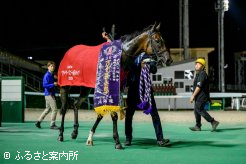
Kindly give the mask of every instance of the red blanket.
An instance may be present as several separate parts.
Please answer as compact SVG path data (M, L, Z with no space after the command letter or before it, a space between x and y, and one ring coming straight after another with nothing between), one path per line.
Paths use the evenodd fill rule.
M58 82L59 86L84 86L88 87L95 88L96 80L96 74L97 68L98 58L100 51L101 48L103 44L107 44L107 42L101 44L96 46L78 45L75 46L69 49L65 54L60 64L58 71Z

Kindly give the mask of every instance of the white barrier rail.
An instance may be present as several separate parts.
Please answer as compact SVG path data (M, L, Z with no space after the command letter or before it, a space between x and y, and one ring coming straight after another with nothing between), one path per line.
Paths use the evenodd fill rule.
M42 92L24 92L25 95L33 95L44 96L44 93ZM79 97L79 94L71 94L68 96L73 97ZM94 95L93 94L89 94L88 98L89 97L94 97ZM60 94L56 93L56 96L60 96Z
M213 99L221 99L223 104L222 109L225 109L225 98L231 98L232 102L231 106L233 110L235 108L237 109L235 110L240 110L241 107L245 107L246 97L246 93L239 93L223 92L225 93L217 92L211 92L210 94L210 98ZM174 109L176 109L176 100L179 99L185 98L186 99L190 98L192 94L191 92L186 92L188 93L179 93L176 95L166 95L160 96L162 95L157 95L156 94L155 99L168 99L168 109L170 112L171 108L171 99L175 100L174 101ZM122 97L125 99L128 97L125 95ZM241 103L240 104L240 99L243 102Z
M44 96L44 93L42 92L24 92L25 95L42 96ZM94 105L90 104L90 102L89 98L93 98L95 96L93 94L89 94L87 98L87 102L86 102L88 105L88 109L93 108L93 106ZM69 94L70 97L79 97L79 94ZM60 93L59 95L57 92L55 96L60 97Z
M246 101L246 93L237 93L223 92L225 93L217 92L211 92L210 95L211 99L215 99L218 98L222 99L223 103L223 107L222 107L224 110L225 98L230 98L232 99L232 103L231 105L233 110L235 106L236 110L239 110L240 108L245 106L244 102ZM192 93L188 92L190 93L179 93L176 95L167 95L163 96L157 95L159 96L155 96L155 99L169 99L169 102L168 107L169 111L171 110L171 106L170 103L171 99L174 99L174 104L176 104L176 99L184 98L188 98L190 97ZM25 92L25 95L37 95L42 96L45 94L42 92ZM93 94L89 94L87 104L88 102L88 108L89 110L91 105L90 103L89 98L93 98L94 96ZM79 94L71 94L68 96L73 97L79 97ZM127 95L123 95L123 99L126 99L127 97ZM60 96L60 94L56 94L56 96ZM240 100L242 100L242 103L240 103ZM176 107L175 105L174 110Z

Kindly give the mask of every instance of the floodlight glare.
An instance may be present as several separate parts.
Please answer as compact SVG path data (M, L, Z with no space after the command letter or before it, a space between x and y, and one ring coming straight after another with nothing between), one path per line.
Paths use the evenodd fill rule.
M228 11L229 9L229 0L223 0L223 3L224 11Z

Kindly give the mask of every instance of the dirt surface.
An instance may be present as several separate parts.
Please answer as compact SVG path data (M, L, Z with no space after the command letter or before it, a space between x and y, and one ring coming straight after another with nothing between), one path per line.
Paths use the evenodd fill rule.
M209 114L217 120L224 123L246 123L246 111L238 111L232 110L228 111L220 110L212 110L214 111L209 111ZM159 111L159 114L162 122L193 122L195 121L194 114L192 110L181 110L177 111ZM27 108L25 111L25 121L36 121L39 117L44 109L33 109ZM95 111L93 110L79 110L79 121L93 121L96 119L97 115ZM141 111L136 111L134 117L134 121L152 121L150 115L146 115ZM73 110L68 110L67 115L66 113L65 120L68 121L73 121ZM103 119L109 121L111 121L111 117L108 113ZM45 119L46 121L50 121L51 114L49 113ZM59 113L57 116L57 120L60 121L61 117ZM206 121L203 118L202 121Z

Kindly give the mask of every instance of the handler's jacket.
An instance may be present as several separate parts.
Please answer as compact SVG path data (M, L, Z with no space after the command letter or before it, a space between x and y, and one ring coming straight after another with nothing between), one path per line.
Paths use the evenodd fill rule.
M43 78L43 82L44 94L45 96L49 96L50 95L55 96L55 91L54 78L51 72L47 71L44 76Z
M195 101L198 102L205 102L210 101L209 83L209 79L207 73L203 70L198 72L197 71L193 86L195 91L196 86L197 87L199 87L201 89L199 93L195 96Z
M127 85L129 88L128 87L127 102L128 106L131 105L136 106L141 102L139 96L139 86L141 70L141 63L144 59L149 58L149 55L141 53L135 60L134 63L129 72L127 78ZM150 72L154 74L157 72L157 68L155 60L147 63L150 64ZM151 91L153 94L153 90L151 86Z

